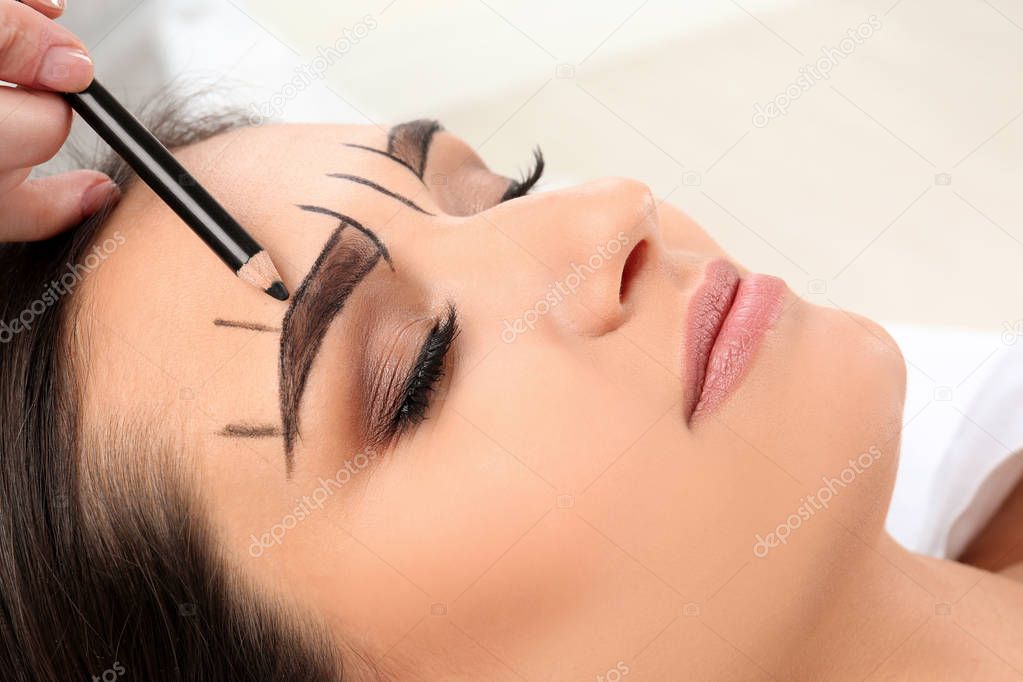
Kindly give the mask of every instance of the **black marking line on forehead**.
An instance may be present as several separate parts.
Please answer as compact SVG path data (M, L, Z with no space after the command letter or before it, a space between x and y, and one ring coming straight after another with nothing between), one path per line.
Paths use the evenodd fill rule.
M418 212L430 216L435 216L435 214L425 210L411 200L376 183L363 177L344 173L328 173L328 177L345 180L368 187L386 196L396 200Z
M217 318L212 322L215 326L227 328L234 328L258 332L275 333L280 333L281 328L268 326L261 323L233 320L229 320L221 318Z
M281 437L282 433L281 429L277 425L265 424L238 423L226 425L218 434L222 437L252 439L275 438Z

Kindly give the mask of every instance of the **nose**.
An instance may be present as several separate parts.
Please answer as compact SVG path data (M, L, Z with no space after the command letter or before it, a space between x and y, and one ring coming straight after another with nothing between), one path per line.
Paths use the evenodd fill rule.
M557 302L548 317L551 323L563 325L575 333L592 336L605 334L619 327L627 318L626 298L630 275L640 261L658 248L660 240L657 205L648 186L638 181L610 177L562 192L544 193L531 198L542 210L530 211L524 202L521 208L531 214L531 219L521 223L521 232L514 237L523 247L546 266L548 281L542 295Z

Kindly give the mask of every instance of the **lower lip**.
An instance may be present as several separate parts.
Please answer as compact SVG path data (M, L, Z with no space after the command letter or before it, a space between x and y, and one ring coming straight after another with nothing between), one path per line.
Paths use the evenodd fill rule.
M766 333L773 325L782 311L787 288L782 280L772 276L756 274L740 279L736 268L726 261L715 261L708 267L705 284L695 294L690 305L686 358L686 416L692 421L710 414L723 403L740 383L756 354Z

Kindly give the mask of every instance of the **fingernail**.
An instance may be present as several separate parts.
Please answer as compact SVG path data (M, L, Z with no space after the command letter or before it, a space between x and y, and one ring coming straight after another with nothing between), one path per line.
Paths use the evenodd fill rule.
M42 0L52 8L63 11L66 6L66 0Z
M91 216L100 210L108 201L113 202L119 198L120 194L119 187L113 182L108 180L99 183L87 189L82 195L81 206L83 218Z
M45 54L36 80L41 84L55 90L80 90L85 88L92 79L93 69L93 62L87 53L80 49L67 46L53 46Z

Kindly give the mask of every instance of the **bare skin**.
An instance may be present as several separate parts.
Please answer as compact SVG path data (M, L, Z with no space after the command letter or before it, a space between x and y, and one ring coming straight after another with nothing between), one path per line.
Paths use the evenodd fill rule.
M290 290L297 292L339 221L296 208L297 203L342 211L373 231L389 252L357 286L324 335L304 394L290 477L282 443L278 364L285 307L233 280L199 242L144 188L129 189L103 234L123 241L83 286L80 335L87 340L89 427L115 415L137 415L179 439L231 563L239 573L326 622L340 640L361 648L386 679L595 680L625 666L630 680L1023 680L1023 586L984 570L912 555L885 536L883 523L896 472L905 370L897 348L877 325L843 311L812 306L792 294L740 382L718 409L692 424L681 415L685 313L710 261L728 256L683 211L655 200L640 182L612 179L495 204L509 181L489 172L467 145L446 132L436 136L421 174L351 143L385 150L386 132L371 127L281 126L232 132L179 152L182 160L269 249ZM366 394L392 367L407 368L449 303L457 306L459 330L425 421L366 454ZM554 305L536 305L592 255L601 254L583 281ZM845 477L825 506L790 520L827 479ZM365 184L328 177L332 173L356 174L416 203L413 208ZM758 556L755 544L784 525L786 538ZM266 426L260 438L223 434L231 425ZM529 317L532 325L509 340L504 323ZM344 481L316 506L307 505L331 478ZM635 269L624 265L641 242L646 255ZM260 326L258 330L213 323L220 318ZM253 545L277 527L279 540ZM365 238L347 227L343 239Z

